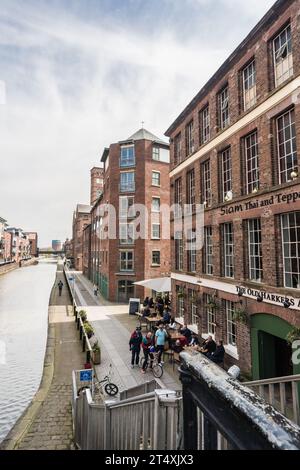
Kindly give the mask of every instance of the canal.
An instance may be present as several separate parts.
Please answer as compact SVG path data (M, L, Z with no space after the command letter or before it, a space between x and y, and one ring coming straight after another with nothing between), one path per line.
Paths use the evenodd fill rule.
M4 275L0 276L0 442L2 441L29 404L37 390L41 381L47 337L48 317L48 307L50 294L55 279L57 260L41 260L39 264L21 268Z

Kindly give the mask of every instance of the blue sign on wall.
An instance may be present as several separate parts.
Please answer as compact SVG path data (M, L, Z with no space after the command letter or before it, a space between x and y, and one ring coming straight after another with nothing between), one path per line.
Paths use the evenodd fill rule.
M80 381L92 381L92 370L90 369L86 370L81 370L80 373Z

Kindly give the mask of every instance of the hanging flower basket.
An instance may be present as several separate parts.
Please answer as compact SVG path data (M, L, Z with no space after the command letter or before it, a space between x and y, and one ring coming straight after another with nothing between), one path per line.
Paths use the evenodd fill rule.
M177 292L177 297L180 298L184 298L185 297L185 293L182 289Z
M296 340L300 340L300 328L296 327L293 327L289 332L286 337L286 341L290 344L292 345L292 343Z
M246 324L248 320L248 316L246 310L243 308L236 308L234 311L233 316L233 320L241 323Z
M210 301L206 304L206 308L214 309L218 309L219 308L219 304L216 301L212 300Z

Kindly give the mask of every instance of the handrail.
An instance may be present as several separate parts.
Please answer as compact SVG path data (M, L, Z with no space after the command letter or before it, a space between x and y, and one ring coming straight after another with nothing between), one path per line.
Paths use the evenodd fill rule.
M270 384L284 383L291 382L300 381L300 374L296 374L296 375L285 376L279 377L275 377L267 379L263 379L254 381L242 382L242 385L249 386L269 385Z

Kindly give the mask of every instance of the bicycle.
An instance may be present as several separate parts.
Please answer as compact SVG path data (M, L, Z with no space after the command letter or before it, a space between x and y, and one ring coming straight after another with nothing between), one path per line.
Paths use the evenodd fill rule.
M118 386L112 382L111 381L111 376L112 364L110 364L108 373L102 380L98 381L93 380L92 383L91 387L89 386L85 386L81 387L78 391L78 397L84 389L91 388L92 390L92 395L93 397L98 394L99 394L103 393L102 392L103 387L108 396L114 396L118 394L119 390Z
M149 367L149 357L145 367L145 372L148 368L148 367L150 368L155 378L160 378L163 374L163 367L161 363L158 363L158 357L159 353L157 352L151 352L153 353L149 353L153 356L153 360L150 355L150 365L152 362L152 366ZM139 362L139 367L142 368L144 363L145 358L143 357L142 357Z

